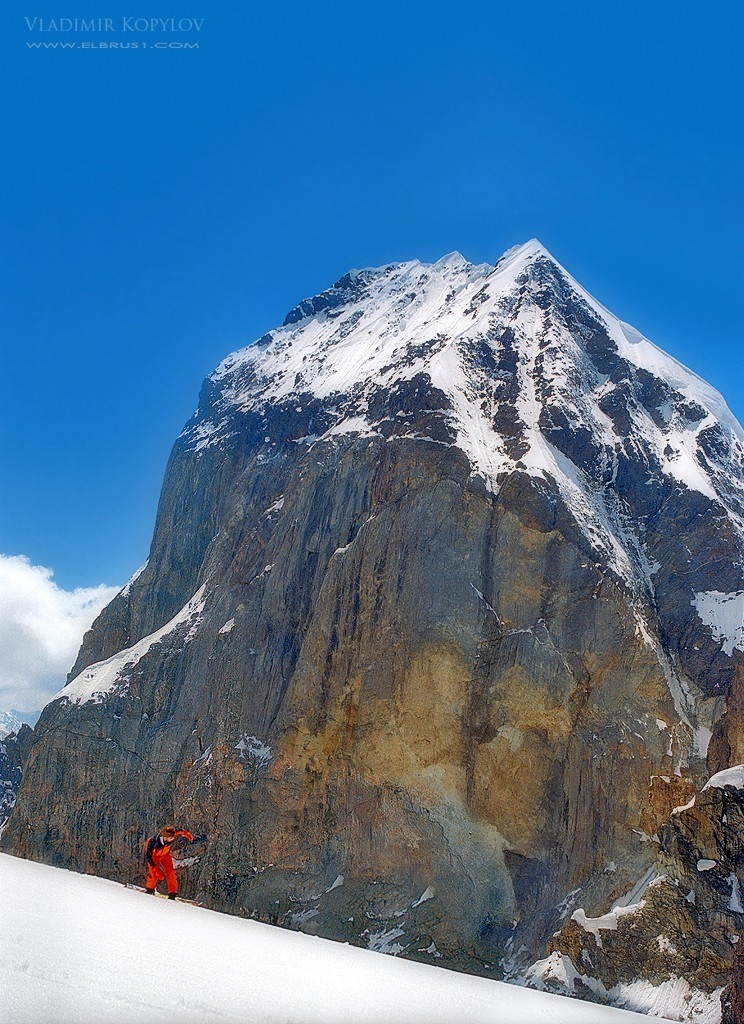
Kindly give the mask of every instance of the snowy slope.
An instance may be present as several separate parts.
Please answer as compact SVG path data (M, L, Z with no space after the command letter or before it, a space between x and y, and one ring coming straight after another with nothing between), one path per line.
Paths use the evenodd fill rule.
M185 905L154 899L111 882L0 855L2 926L0 930L0 1019L6 1024L148 1024L161 1019L186 1024L378 1024L621 1024L650 1019L641 1015L567 999L413 963Z

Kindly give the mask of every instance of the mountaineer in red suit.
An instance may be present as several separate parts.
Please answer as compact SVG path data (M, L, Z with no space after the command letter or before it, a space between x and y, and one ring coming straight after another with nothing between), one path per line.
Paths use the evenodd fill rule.
M194 836L189 831L178 829L170 825L165 827L157 834L148 840L146 850L147 875L146 886L146 892L154 895L156 885L160 880L165 879L167 884L169 899L175 899L178 887L174 866L170 851L172 845L178 837L183 837L190 842L194 840Z

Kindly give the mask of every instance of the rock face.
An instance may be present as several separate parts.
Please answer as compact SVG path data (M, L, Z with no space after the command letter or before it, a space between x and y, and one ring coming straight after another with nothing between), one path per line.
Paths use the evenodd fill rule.
M530 973L545 987L581 993L587 991L601 998L624 1002L636 1009L649 1009L642 1001L643 987L665 1006L671 1019L718 1020L723 992L724 1023L741 1021L742 976L739 937L744 925L744 859L744 765L715 774L689 802L674 809L655 839L658 848L655 865L632 893L617 902L608 913L592 918L581 909L576 910L549 943L550 956L533 966ZM696 1005L696 1013L685 1014L685 1003Z
M85 639L67 685L43 712L3 848L25 856L117 878L137 877L147 831L166 818L209 837L186 871L188 889L215 907L450 966L484 972L531 963L571 908L598 911L653 868L658 826L743 744L740 660L744 598L743 433L716 392L598 305L537 243L527 243L491 267L471 265L455 254L429 267L416 262L350 273L325 292L296 306L281 327L224 361L203 387L198 411L176 443L167 470L148 564L103 612Z
M720 993L730 980L741 931L744 926L744 902L742 898L744 815L744 765L715 774L686 805L674 808L667 822L658 830L656 862L640 885L606 913L591 919L582 909L576 910L550 943L551 956L531 968L531 975L541 980L545 987L592 992L600 997L630 1000L630 990L643 981L659 1001L665 999L667 1015L673 1020L718 1020ZM735 1006L740 995L736 987L725 995L725 1005ZM685 1015L686 1003L697 1002L697 1014ZM632 1009L649 1009L641 1002L631 1002ZM741 1019L734 1010L733 1022Z
M721 1002L722 1010L722 1024L739 1024L744 1018L744 945L740 942L735 947L732 971L732 979L722 996Z

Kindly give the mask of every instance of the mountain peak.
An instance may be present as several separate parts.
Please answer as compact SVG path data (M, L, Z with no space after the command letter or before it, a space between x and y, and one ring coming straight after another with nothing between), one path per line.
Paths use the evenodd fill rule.
M439 268L451 268L460 269L469 266L470 263L459 251L455 250L446 254L434 263L432 267Z
M497 268L509 265L526 264L533 262L537 257L544 257L560 268L559 263L537 238L533 238L523 243L515 246L506 251L496 263Z
M495 266L472 264L455 251L430 264L411 261L346 274L325 291L303 301L262 341L230 355L211 376L205 404L184 433L185 446L198 453L244 431L246 419L256 418L257 441L270 445L354 436L427 440L461 449L473 471L494 494L514 470L554 483L578 520L620 574L629 579L634 573L610 523L607 483L617 481L626 460L644 462L638 473L722 502L744 534L744 502L732 482L744 473L744 436L720 394L603 307L534 238L506 252Z

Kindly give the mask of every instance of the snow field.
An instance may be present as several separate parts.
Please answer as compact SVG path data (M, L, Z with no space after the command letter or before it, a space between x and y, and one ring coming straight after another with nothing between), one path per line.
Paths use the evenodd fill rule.
M151 1024L161 1019L186 1024L502 1024L630 1024L648 1017L447 971L174 902L153 899L115 883L0 854L0 1018L4 1024Z

